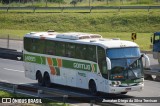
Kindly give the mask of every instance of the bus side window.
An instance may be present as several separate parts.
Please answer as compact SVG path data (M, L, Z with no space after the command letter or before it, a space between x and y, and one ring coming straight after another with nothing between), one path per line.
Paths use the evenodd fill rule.
M98 54L98 62L101 62L102 60L106 60L105 50L101 47L98 46L97 50Z
M43 54L44 53L44 49L45 43L43 39L32 39L31 51L37 53L42 53Z
M105 64L107 64L105 60L103 60L102 63L102 74L108 74L107 65Z
M96 58L96 46L90 45L87 46L87 50L86 53L87 51L86 55L88 56L86 56L87 60L93 61L96 62L97 61Z
M46 51L45 49L46 54L53 55L55 55L55 42L50 40L46 40Z
M75 55L76 53L75 57L78 59L85 59L86 55L86 47L87 46L78 44L77 43L76 48Z
M24 49L29 52L31 52L32 40L33 39L25 37L24 40Z
M74 58L75 56L75 44L69 43L67 43L66 46L66 55L64 56Z
M65 56L65 43L63 42L56 42L56 56Z

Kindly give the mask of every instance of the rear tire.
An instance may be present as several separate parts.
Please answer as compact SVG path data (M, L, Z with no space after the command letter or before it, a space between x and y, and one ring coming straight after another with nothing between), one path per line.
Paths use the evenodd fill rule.
M48 73L47 72L44 76L44 83L46 87L51 87L51 84L50 77Z
M43 86L44 86L43 77L42 79L42 75L39 71L37 75L38 85Z
M95 96L96 94L97 96L97 90L95 82L92 80L89 82L89 90L91 94Z

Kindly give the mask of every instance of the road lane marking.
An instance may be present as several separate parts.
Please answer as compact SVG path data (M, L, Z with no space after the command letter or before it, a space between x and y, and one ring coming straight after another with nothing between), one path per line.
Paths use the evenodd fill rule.
M21 72L25 72L24 71L16 70L15 69L3 68L3 69L11 71Z

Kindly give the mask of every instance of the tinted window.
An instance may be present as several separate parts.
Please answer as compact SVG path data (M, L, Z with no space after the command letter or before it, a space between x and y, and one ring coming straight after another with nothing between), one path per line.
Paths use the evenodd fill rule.
M75 44L71 43L67 43L66 46L66 55L64 56L74 58L75 56Z
M52 55L61 56L67 57L80 59L93 61L95 62L97 61L96 56L97 58L96 53L96 46L90 45L81 44L71 43L61 42L49 40L38 39L30 38L24 38L24 46L25 50L29 51L30 52L40 53ZM99 54L103 55L102 53ZM102 57L101 55L100 57Z
M91 61L95 61L96 63L96 46L90 45L87 46L86 55L86 59Z
M106 60L105 51L102 47L98 47L97 49L98 55L98 61L101 62L102 60Z
M45 41L42 39L32 39L32 42L31 51L37 53L44 53Z
M63 42L56 42L56 55L59 56L65 56L65 43Z
M26 38L25 36L24 41L24 49L29 52L31 51L31 47L32 39L30 38Z
M44 53L45 45L45 41L42 39L38 39L28 38L24 38L24 49L30 52L40 53Z
M108 74L107 65L106 59L105 52L104 48L100 47L97 48L98 56L98 62L99 68L101 73L104 78L108 78Z
M50 40L47 40L45 44L46 44L46 54L53 55L55 55L55 42Z

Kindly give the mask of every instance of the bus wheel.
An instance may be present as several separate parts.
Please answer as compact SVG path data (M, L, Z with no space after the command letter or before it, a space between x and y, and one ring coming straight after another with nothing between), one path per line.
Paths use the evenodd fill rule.
M51 87L51 83L50 78L48 73L47 72L44 76L44 83L46 87Z
M42 75L39 71L36 76L36 77L38 81L38 85L43 86L44 85Z
M92 80L89 82L89 90L92 95L97 95L97 90L95 82Z
M121 94L127 94L127 92L121 92Z

